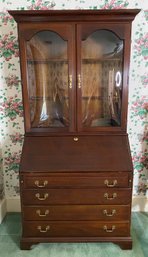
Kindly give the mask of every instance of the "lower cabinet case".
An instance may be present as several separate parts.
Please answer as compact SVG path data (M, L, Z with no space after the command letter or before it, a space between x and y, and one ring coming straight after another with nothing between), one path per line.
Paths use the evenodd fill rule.
M110 172L108 176L108 172L88 173L80 173L78 174L73 172L69 175L66 173L61 174L57 172L55 176L51 171L48 177L46 173L34 173L23 174L22 172L21 179L22 207L23 219L23 234L21 242L21 249L29 249L31 245L41 242L113 242L118 244L124 249L130 249L132 245L132 241L130 236L131 188L131 172L116 172L118 173ZM91 180L99 182L93 186ZM77 181L83 181L82 186L79 182L77 185ZM56 177L57 179L57 186L56 186ZM66 183L68 179L69 184Z
M29 249L33 244L49 242L110 242L118 244L122 249L131 249L132 245L132 240L130 235L131 215L132 179L132 164L129 154L127 140L122 136L108 136L83 137L79 136L78 142L74 141L73 137L39 137L26 137L24 144L21 162L20 173L21 196L22 216L22 228L21 249ZM111 152L113 143L117 147ZM37 145L43 146L38 149Z

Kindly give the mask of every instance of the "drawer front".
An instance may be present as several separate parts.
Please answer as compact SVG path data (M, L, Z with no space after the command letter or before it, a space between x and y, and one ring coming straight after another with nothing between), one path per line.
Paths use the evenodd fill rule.
M38 205L45 204L43 205L61 204L59 205L66 204L107 204L111 205L114 204L118 204L122 205L130 204L131 198L131 189L47 189L45 190L24 190L22 193L22 203L25 205Z
M108 188L117 187L128 187L129 185L129 173L127 172L121 172L114 174L116 173L111 173L111 175L108 171L108 173L99 174L98 176L94 175L89 176L83 175L72 175L68 176L64 175L60 176L39 176L26 176L25 179L24 188L28 189L35 188L60 188L64 187L68 188L75 187L73 188L86 187L104 187Z
M55 221L57 222L52 221L48 221L42 222L43 221L33 222L29 222L29 221L23 223L23 236L26 237L55 237L66 236L64 237L71 236L83 236L87 237L96 236L106 237L123 236L129 236L130 231L130 227L128 222L110 222L84 221L72 221L74 222L66 221Z
M129 220L130 216L130 206L122 205L123 206L117 205L111 205L113 206L107 205L109 206L103 205L66 205L64 206L53 205L49 206L34 206L36 207L28 206L24 206L23 209L24 220L55 220L86 220L104 220L108 221Z

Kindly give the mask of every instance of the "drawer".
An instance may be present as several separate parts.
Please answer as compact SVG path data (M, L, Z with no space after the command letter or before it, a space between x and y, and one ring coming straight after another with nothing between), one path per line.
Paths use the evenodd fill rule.
M122 237L125 236L129 236L130 231L130 227L128 222L111 222L83 221L47 221L42 222L44 221L29 222L29 221L23 223L23 237L61 237L59 236L66 237L70 237L68 236L74 237L78 236L93 237L97 236L106 237L111 237L118 236Z
M25 205L35 205L40 204L38 205L45 204L43 205L70 204L108 204L110 205L115 204L119 204L123 205L130 204L131 198L131 189L98 189L94 188L96 189L56 189L25 190L22 193L22 203Z
M44 175L40 176L25 176L24 183L24 188L28 189L35 188L64 188L62 187L70 188L75 187L73 188L92 187L104 187L108 188L113 187L128 187L129 185L129 173L127 172L123 172L115 173L103 172L105 173L93 174L87 175L81 174L83 175L77 174L64 175L59 174L58 176L54 175L54 176L49 175L49 176Z
M130 206L128 205L111 205L105 206L107 205L63 205L65 206L57 205L51 205L49 206L24 206L23 209L24 220L68 220L106 220L110 221L110 220L123 221L128 220L130 217Z

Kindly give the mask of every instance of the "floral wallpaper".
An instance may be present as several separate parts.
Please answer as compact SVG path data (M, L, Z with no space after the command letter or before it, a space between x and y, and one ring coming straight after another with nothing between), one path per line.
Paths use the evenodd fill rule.
M1 143L0 146L0 199L1 201L4 197L4 188L3 173L3 163L2 154Z
M109 9L140 8L141 12L137 16L133 23L132 34L132 45L130 71L129 88L129 101L128 124L128 130L134 168L134 186L133 195L146 195L146 185L148 178L148 30L148 0L93 0L89 1L85 0L57 0L53 1L41 0L16 0L1 0L0 9L0 131L2 150L1 164L3 160L3 170L5 194L7 198L19 196L19 184L18 175L20 158L23 141L24 128L23 119L23 110L21 90L21 83L19 63L19 54L17 36L17 28L16 23L12 17L8 14L7 10L12 9L36 9L34 10L45 9ZM2 184L2 173L0 173L0 184Z

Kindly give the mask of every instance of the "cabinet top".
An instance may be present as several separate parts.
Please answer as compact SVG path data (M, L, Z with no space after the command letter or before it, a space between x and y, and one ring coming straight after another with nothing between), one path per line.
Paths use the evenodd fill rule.
M83 20L87 21L88 15L89 17L88 21L130 21L134 20L135 16L140 12L140 9L128 9L108 10L93 10L87 9L89 10L84 9L86 10L10 10L8 11L10 15L12 15L17 22L34 22L53 21L79 21Z

